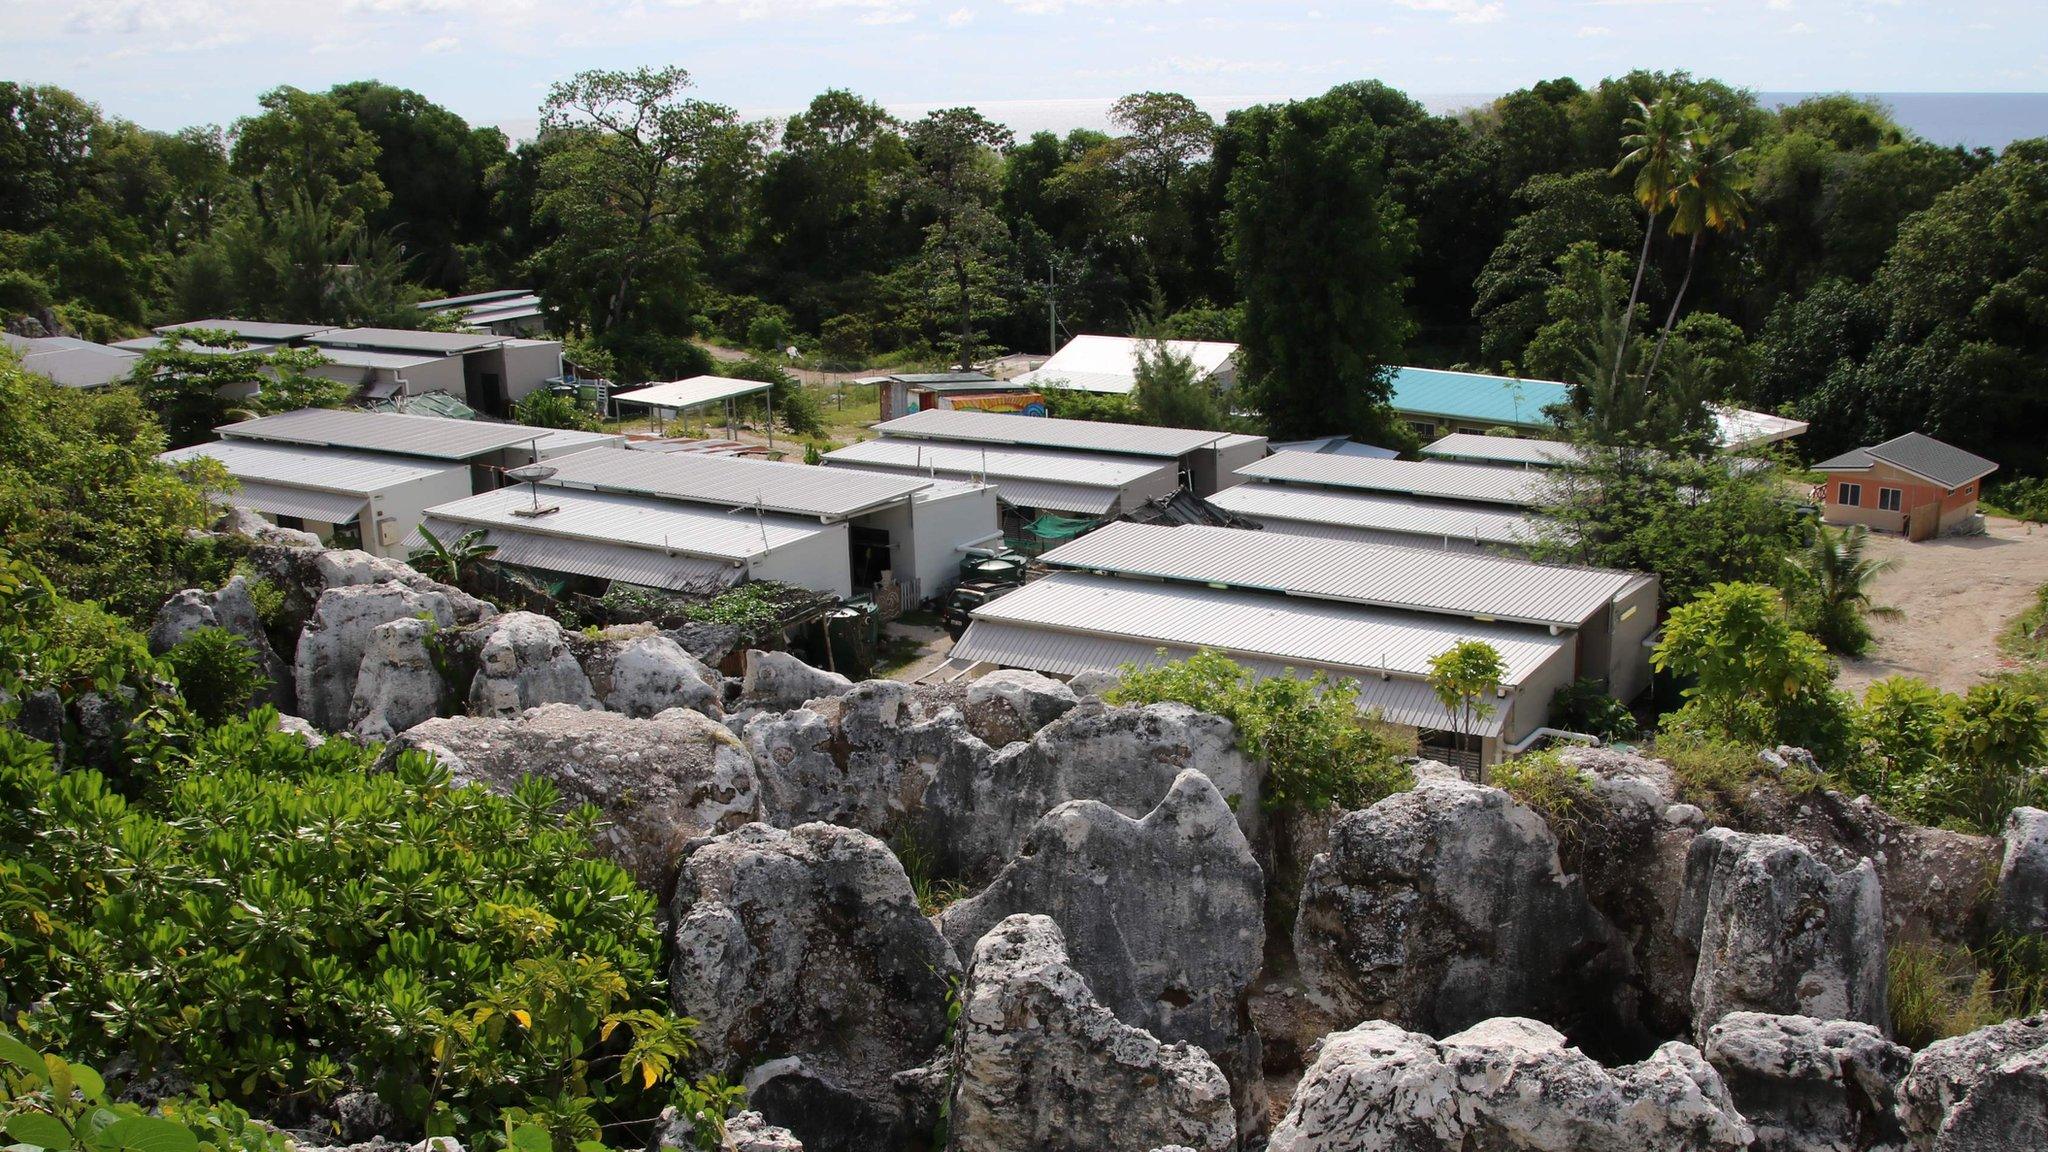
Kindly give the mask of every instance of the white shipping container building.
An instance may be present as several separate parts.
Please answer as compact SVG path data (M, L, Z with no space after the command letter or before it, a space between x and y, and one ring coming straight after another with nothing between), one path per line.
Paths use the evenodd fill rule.
M1175 461L1180 484L1202 498L1240 482L1237 471L1263 458L1269 449L1266 437L1256 435L980 411L933 409L878 423L874 428L884 439L925 441L934 443L1022 448Z

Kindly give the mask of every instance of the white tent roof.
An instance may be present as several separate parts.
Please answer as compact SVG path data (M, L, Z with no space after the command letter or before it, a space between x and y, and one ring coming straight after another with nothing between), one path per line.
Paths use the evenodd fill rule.
M1809 423L1767 413L1732 407L1717 406L1714 411L1717 444L1724 449L1735 450L1783 441L1801 435L1809 429Z
M1126 395L1134 389L1139 349L1155 342L1129 337L1084 335L1073 338L1041 367L1016 377L1012 383L1043 387L1063 386L1082 391ZM1239 349L1236 343L1170 340L1156 342L1174 355L1191 360L1198 375L1206 377L1224 368Z
M770 389L772 385L766 382L702 375L682 380L657 384L612 395L613 400L677 410L708 404Z

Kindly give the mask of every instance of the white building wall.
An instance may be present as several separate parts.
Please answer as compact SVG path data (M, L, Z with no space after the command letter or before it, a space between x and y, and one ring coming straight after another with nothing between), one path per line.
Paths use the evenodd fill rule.
M502 364L502 377L508 401L515 403L529 394L545 386L549 379L561 374L561 344L553 341L536 341L506 346L483 355L500 357Z
M403 559L406 551L401 542L420 524L426 509L468 497L472 494L469 470L464 464L453 464L429 477L373 494L363 530L363 549L377 555Z
M852 596L850 537L846 524L823 525L816 536L775 550L751 563L748 571L752 579L777 581L845 598Z
M897 580L908 585L908 600L917 604L941 596L958 581L963 548L974 544L1000 544L1000 516L994 487L983 487L939 498L919 501L913 506L896 505L857 518L857 525L885 530L890 534L893 571Z

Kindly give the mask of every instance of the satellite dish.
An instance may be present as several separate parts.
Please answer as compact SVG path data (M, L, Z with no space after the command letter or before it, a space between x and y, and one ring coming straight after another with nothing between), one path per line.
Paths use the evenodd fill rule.
M512 509L512 515L530 518L536 518L559 510L556 506L541 507L538 497L538 488L540 483L557 475L559 469L536 462L505 470L504 475L515 481L528 484L532 494L532 504L530 509Z

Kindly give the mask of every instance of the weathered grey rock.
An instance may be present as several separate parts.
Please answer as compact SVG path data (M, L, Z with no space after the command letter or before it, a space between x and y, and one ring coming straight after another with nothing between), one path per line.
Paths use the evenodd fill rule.
M951 775L970 774L987 764L992 753L986 744L969 734L957 709L930 710L913 687L890 681L867 681L840 695L813 701L814 707L758 714L746 723L743 734L761 780L763 820L783 827L820 819L888 837L909 827L922 810L928 786L942 770Z
M359 665L349 713L349 729L364 741L384 741L437 715L448 687L436 665L431 645L437 642L437 630L427 620L404 617L375 627Z
M1200 769L1230 803L1254 853L1264 860L1268 846L1262 800L1266 766L1238 750L1236 729L1227 720L1174 703L1137 708L1108 708L1092 704L1076 707L1022 744L1013 744L992 755L958 755L936 760L931 784L924 792L917 836L935 850L948 873L972 879L986 878L1015 856L1043 814L1072 799L1097 799L1130 817L1143 817L1185 768Z
M1579 881L1559 868L1556 841L1542 818L1499 789L1432 777L1340 820L1330 835L1330 850L1311 865L1294 927L1294 946L1303 981L1341 1018L1383 1019L1428 1032L1448 1032L1503 1014L1528 1014L1559 1021L1577 1021L1612 982L1611 931L1589 905Z
M1020 915L1007 918L976 945L965 985L952 1058L958 1072L950 1102L948 1147L956 1152L1037 1152L1042 1149L1095 1152L1178 1144L1202 1152L1225 1152L1238 1146L1229 1087L1219 1068L1197 1049L1184 1044L1163 1044L1145 1031L1123 1023L1097 1001L1070 963L1059 928L1049 917Z
M2018 807L2009 814L2003 833L2003 849L1998 878L1995 912L1998 924L2008 933L2048 935L2048 811L2030 807Z
M1678 915L1681 936L1697 941L1698 959L1692 991L1693 1027L1700 1038L1727 1013L1744 1011L1810 1016L1825 1020L1857 1020L1887 1028L1885 939L1881 887L1874 866L1866 859L1844 873L1833 872L1797 842L1782 836L1752 835L1715 827L1695 838L1688 851L1684 895Z
M854 683L840 674L811 667L788 652L749 650L746 654L742 707L772 711L785 711L802 707L811 700L840 695L852 689Z
M1065 803L1042 818L1020 856L1006 866L984 892L944 909L936 921L950 943L963 953L1012 914L1039 913L1059 925L1071 964L1116 1019L1163 1039L1200 1046L1226 1072L1237 1100L1241 1135L1264 1129L1258 1038L1250 1023L1247 999L1264 957L1263 875L1229 807L1205 775L1188 768L1152 811L1137 821L1096 800Z
M859 831L817 822L786 831L757 823L693 844L683 862L671 910L675 926L669 990L676 1011L700 1020L695 1036L709 1065L733 1073L749 1069L750 1102L771 1120L794 1131L815 1152L904 1146L905 1109L891 1078L932 1058L946 1037L948 994L960 969L953 952L922 914L903 868L881 842Z
M1735 1109L1719 1076L1694 1048L1682 1043L1667 1043L1641 1063L1607 1070L1565 1043L1561 1034L1534 1019L1491 1019L1439 1041L1378 1020L1329 1036L1273 1134L1268 1152L1731 1152L1750 1146L1751 1130Z
M1895 1088L1911 1068L1911 1053L1866 1023L1740 1012L1726 1016L1710 1030L1704 1055L1722 1077L1737 1108L1755 1129L1753 1152L1896 1152L1906 1146L1896 1111Z
M2008 1021L1926 1046L1914 1058L1911 1072L1899 1086L1900 1114L1914 1148L1936 1152L2005 1152L2048 1147L2048 1013L2038 1013L2023 1019Z
M263 544L293 549L320 549L322 545L317 535L305 531L282 528L253 511L236 505L228 505L213 526L214 532L243 537Z
M277 731L296 736L303 740L308 747L317 748L324 744L328 738L302 717L289 715L280 715L277 724Z
M1073 708L1078 699L1068 686L1036 672L1021 670L999 670L981 678L968 687L964 712L969 730L993 747L1031 738L1035 733Z
M542 704L565 704L592 709L598 705L589 680L570 650L560 625L551 618L530 612L510 612L495 617L470 641L477 649L477 671L469 689L469 708L474 715L506 718Z
M670 708L686 708L716 719L722 714L722 680L674 640L655 631L647 634L603 641L582 657L582 666L595 693L606 709L645 719Z
M393 581L331 587L322 593L300 638L293 667L299 713L322 730L339 731L348 725L360 666L377 628L395 620L422 617L438 629L452 628L458 619L449 598L439 591L414 589Z
M382 763L413 749L437 757L463 783L475 782L507 794L528 774L545 779L557 788L565 805L595 804L607 819L599 842L649 889L668 892L681 851L692 838L742 825L757 816L757 792L752 763L742 746L722 726L692 711L672 710L647 720L553 703L536 708L515 719L460 717L428 720L387 743Z
M1098 698L1121 682L1121 675L1113 671L1086 670L1073 676L1068 682L1068 686L1077 698Z
M288 694L292 687L290 670L272 646L256 610L245 578L237 574L216 592L188 588L175 593L160 606L146 637L152 653L162 654L201 628L220 628L241 637L268 681L251 696L250 707L266 703L282 709L290 704Z
M722 1152L804 1152L802 1143L786 1129L769 1124L759 1111L747 1111L725 1118L724 1133L719 1146ZM656 1123L656 1134L646 1152L661 1152L665 1149L689 1149L695 1147L696 1118L683 1116L675 1107L664 1109Z

